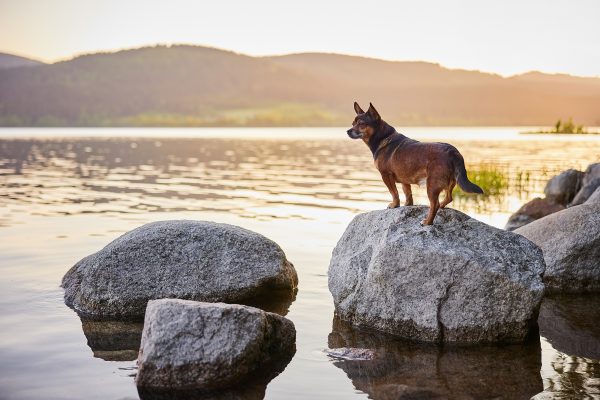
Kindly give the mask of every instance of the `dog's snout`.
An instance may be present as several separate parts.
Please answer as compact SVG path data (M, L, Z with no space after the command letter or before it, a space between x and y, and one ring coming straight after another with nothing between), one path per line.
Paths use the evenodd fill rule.
M347 135L352 139L357 139L361 137L361 135L360 133L355 131L354 128L351 128L347 130Z

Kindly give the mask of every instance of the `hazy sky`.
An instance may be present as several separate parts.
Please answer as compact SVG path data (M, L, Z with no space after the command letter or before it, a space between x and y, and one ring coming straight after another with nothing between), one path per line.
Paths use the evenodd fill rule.
M600 77L600 0L518 0L362 1L214 0L210 1L196 0L0 0L0 51L51 61L68 58L78 54L155 44L184 43L212 46L252 55L267 55L310 51L343 53L395 60L420 60L436 62L448 67L483 70L508 75L534 70Z

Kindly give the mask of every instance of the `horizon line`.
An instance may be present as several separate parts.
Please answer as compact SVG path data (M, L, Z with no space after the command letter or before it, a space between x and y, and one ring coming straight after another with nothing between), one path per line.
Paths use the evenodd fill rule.
M389 62L400 63L423 63L436 65L445 69L462 71L475 72L499 76L503 78L509 78L521 76L530 73L539 73L547 75L559 75L580 78L600 79L600 75L576 75L566 72L552 71L545 71L534 69L524 71L512 74L504 74L494 71L488 71L477 69L471 69L464 67L447 66L439 62L428 60L404 60L392 59L368 56L357 54L315 51L308 51L286 53L264 54L250 54L222 48L210 45L187 42L157 42L136 46L106 49L100 49L93 51L76 52L69 56L55 59L53 61L24 54L11 52L0 49L0 53L21 57L47 65L51 65L62 62L67 62L81 57L102 54L113 54L124 51L130 51L156 47L164 47L168 48L180 46L185 46L212 49L254 58L264 58L308 54L337 55Z

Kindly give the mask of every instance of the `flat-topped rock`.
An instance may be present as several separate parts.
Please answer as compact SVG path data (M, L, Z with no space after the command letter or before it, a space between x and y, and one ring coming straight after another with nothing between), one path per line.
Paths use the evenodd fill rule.
M142 388L169 389L199 389L207 391L226 389L245 383L250 378L271 379L285 367L295 352L295 339L296 333L293 323L284 317L252 307L233 304L199 302L174 299L151 300L147 307L138 360L137 386Z
M600 292L600 203L591 203L571 207L540 219L518 229L514 231L527 238L538 245L543 251L545 261L547 266L544 281L548 290L552 292L576 293L583 292Z
M440 210L435 225L423 227L420 223L429 208L422 206L412 206L360 214L350 223L334 250L329 268L329 285L339 317L356 325L376 329L411 339L436 342L519 342L524 340L535 325L544 290L542 278L545 268L542 252L538 246L519 235L492 227L455 210L449 209Z
M94 316L126 318L143 316L148 300L162 298L176 298L214 302L240 303L261 297L268 297L275 291L293 292L297 285L297 274L292 264L287 260L283 251L276 243L257 233L235 226L202 221L176 220L149 223L122 235L101 250L81 260L64 275L61 286L65 289L65 303L88 316Z

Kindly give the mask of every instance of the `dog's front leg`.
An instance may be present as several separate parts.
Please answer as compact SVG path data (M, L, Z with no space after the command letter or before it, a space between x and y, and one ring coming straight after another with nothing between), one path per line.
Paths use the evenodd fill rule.
M413 201L412 192L410 184L406 184L402 183L402 188L406 199L404 205L407 206L411 206L413 205Z
M394 208L398 207L400 203L398 191L396 186L396 182L394 176L388 173L381 173L382 178L392 196L392 202L388 206L388 208Z

